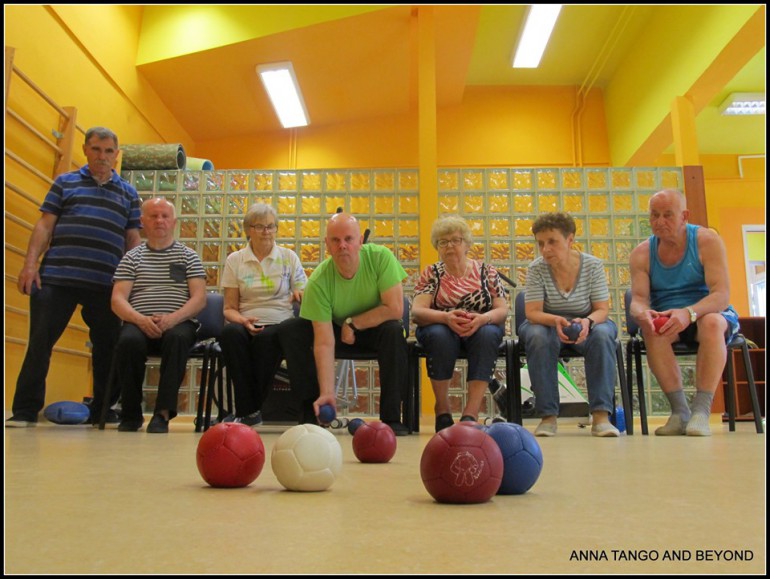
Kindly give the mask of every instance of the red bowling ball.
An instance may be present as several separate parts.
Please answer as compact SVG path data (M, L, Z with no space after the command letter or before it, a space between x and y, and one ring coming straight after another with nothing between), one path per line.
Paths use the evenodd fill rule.
M466 504L486 502L496 494L501 485L504 472L503 457L497 442L483 430L468 427L461 424L457 424L437 432L423 450L420 466L421 477L427 491L438 503Z
M397 447L396 437L394 432L391 427L380 421L375 421L371 422L364 422L355 429L352 442L354 454L361 463L386 463L390 461L395 454Z

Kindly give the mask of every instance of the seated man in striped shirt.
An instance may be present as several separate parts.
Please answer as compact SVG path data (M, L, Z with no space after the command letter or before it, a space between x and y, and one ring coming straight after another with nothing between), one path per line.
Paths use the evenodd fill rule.
M142 411L142 390L148 353L159 353L162 359L159 385L153 416L147 428L148 433L167 433L169 421L177 415L177 402L178 392L185 372L190 350L195 342L199 325L195 317L204 307L206 302L206 286L205 273L199 256L192 250L174 239L175 217L174 205L162 198L153 198L142 203L141 221L146 235L146 241L127 253L116 268L112 298L112 309L123 322L114 358L116 380L122 395L122 418L117 430L127 432L140 430L144 422Z

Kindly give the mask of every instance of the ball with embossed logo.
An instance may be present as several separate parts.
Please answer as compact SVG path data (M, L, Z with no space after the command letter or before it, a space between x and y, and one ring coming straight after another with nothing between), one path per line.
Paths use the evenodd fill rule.
M439 503L465 504L486 502L496 494L501 484L504 471L502 454L495 440L482 430L467 427L461 424L455 424L436 433L427 444L421 456L420 471L423 484L430 495Z

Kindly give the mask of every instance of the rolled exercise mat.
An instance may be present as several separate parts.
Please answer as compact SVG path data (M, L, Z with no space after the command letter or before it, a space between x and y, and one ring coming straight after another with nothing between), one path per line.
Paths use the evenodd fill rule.
M187 157L186 170L197 170L210 171L214 170L214 165L210 160L206 159L191 157Z
M186 165L186 157L182 144L177 143L173 144L130 144L122 145L122 170L184 170Z

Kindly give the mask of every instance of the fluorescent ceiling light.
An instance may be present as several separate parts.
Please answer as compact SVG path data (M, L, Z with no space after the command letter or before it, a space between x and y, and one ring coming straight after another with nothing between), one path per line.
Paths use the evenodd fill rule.
M719 107L719 112L723 115L765 115L765 93L731 93Z
M513 68L537 68L549 39L562 6L561 4L547 5L539 4L530 6L523 30L521 34L512 64Z
M257 66L257 71L264 85L273 106L284 129L309 125L307 112L291 62L277 63Z

